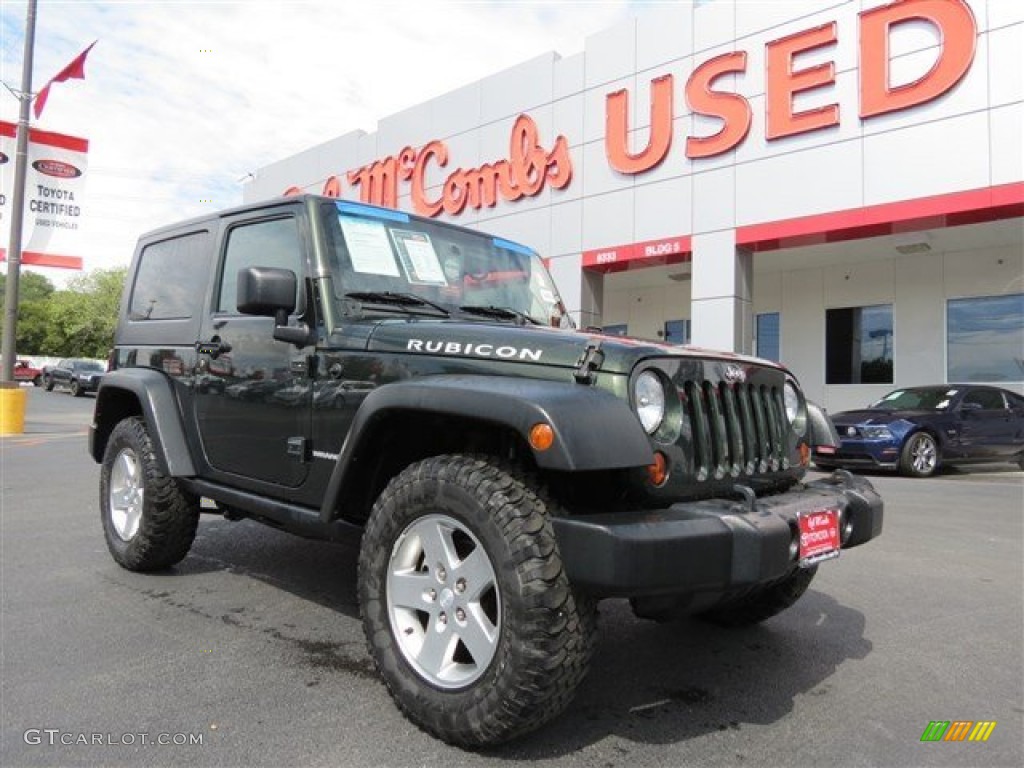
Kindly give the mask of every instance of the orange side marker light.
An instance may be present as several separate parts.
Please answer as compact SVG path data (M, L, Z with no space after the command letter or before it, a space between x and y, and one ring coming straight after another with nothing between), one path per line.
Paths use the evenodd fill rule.
M551 426L546 423L538 423L531 428L529 434L529 443L534 450L541 451L546 451L554 444L554 432Z

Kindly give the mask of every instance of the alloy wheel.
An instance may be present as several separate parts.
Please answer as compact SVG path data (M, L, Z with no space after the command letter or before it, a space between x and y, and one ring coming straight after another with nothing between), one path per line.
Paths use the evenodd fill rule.
M495 570L484 548L470 530L452 517L436 514L417 519L408 526L398 539L391 556L387 573L387 607L393 633L403 658L426 681L442 689L455 689L470 685L482 676L494 658L501 630L501 605Z
M117 456L112 466L109 489L109 504L111 519L115 532L123 541L129 541L137 534L141 520L145 494L144 484L140 462L135 452L129 448L125 448Z

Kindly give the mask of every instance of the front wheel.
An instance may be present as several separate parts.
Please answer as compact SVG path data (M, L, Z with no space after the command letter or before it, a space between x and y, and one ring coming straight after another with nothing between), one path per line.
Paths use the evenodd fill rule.
M120 422L110 435L103 458L100 476L100 508L105 539L110 553L121 566L131 571L153 571L167 568L183 559L189 551L195 536L199 515L198 499L182 491L174 478L166 476L160 468L146 424L139 418L130 418Z
M70 386L70 394L74 397L80 397L84 394L80 384L78 380L72 380Z
M359 562L359 598L368 647L388 690L404 714L422 729L454 745L472 747L500 743L540 726L565 709L586 672L591 652L595 612L592 600L575 594L565 575L550 519L551 505L517 469L488 459L449 454L413 464L393 479L375 503L362 540Z
M938 446L934 436L924 432L918 432L908 438L902 449L899 468L903 474L914 477L927 477L933 475L937 470L939 465Z

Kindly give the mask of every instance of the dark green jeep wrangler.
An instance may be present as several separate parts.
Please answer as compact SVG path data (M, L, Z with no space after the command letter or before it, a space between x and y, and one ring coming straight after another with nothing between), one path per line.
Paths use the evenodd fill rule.
M806 401L794 377L778 364L739 355L631 340L573 328L540 256L519 244L392 210L309 195L251 205L159 230L141 238L126 284L110 371L101 383L90 433L90 453L99 464L102 524L112 557L125 568L144 572L167 568L188 555L201 511L257 520L317 540L361 537L358 591L368 648L394 700L413 722L448 742L468 746L497 743L533 729L563 711L586 672L593 639L597 599L628 596L637 615L662 621L690 613L735 626L764 620L794 603L808 587L819 563L880 534L883 504L868 482L843 472L815 482L804 482L811 449L827 420Z

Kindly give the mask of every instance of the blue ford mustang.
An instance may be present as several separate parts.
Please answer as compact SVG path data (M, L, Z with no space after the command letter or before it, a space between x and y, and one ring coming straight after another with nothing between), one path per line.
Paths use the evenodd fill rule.
M1024 398L1017 394L992 386L950 384L946 385L905 388L894 390L866 409L839 413L832 416L840 439L839 448L830 454L815 452L815 463L824 470L838 467L895 469L908 476L923 477L934 474L941 466L962 463L1012 462L1024 469Z

